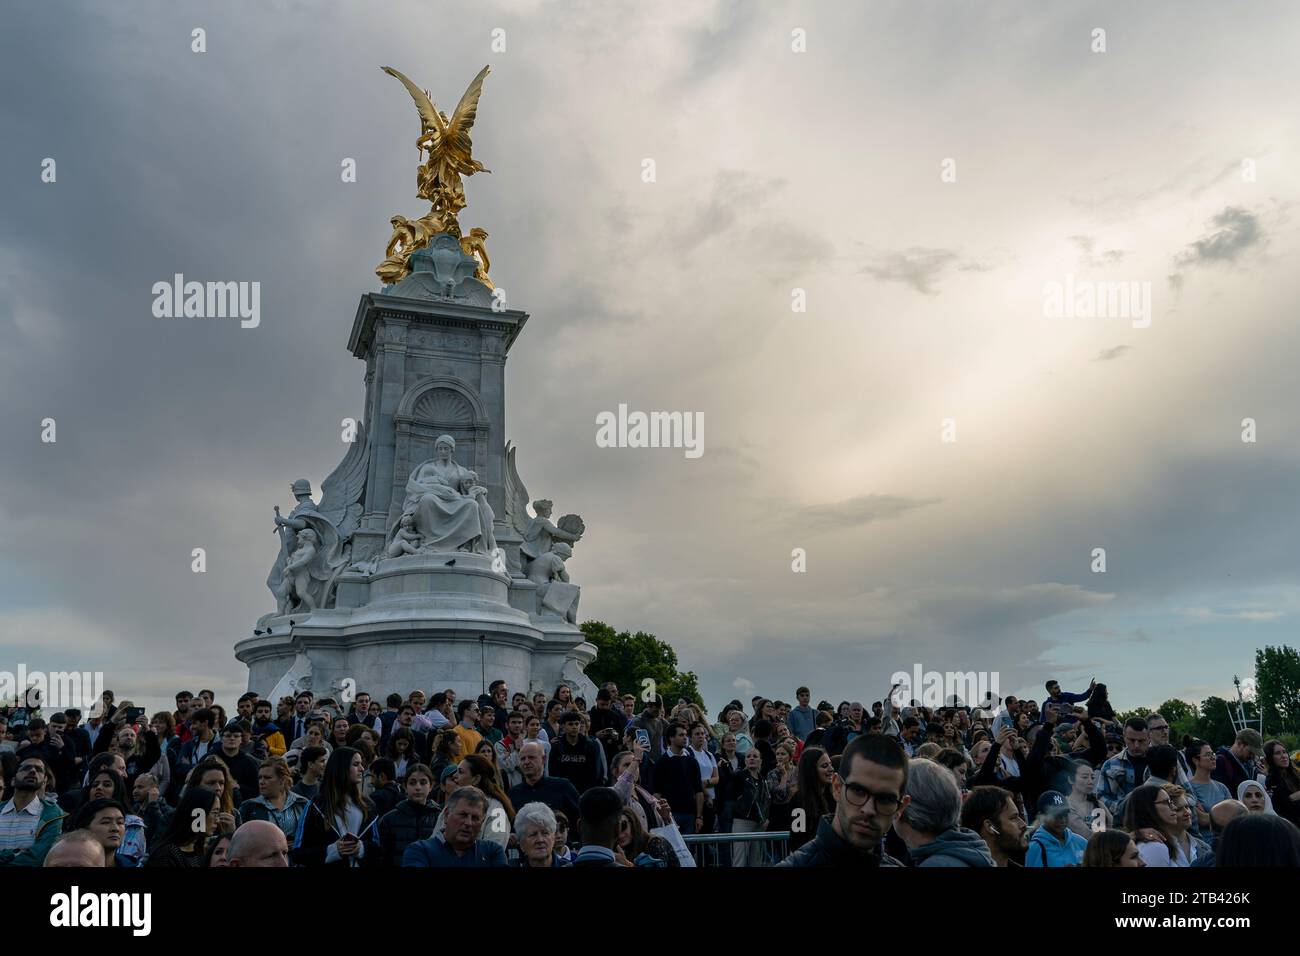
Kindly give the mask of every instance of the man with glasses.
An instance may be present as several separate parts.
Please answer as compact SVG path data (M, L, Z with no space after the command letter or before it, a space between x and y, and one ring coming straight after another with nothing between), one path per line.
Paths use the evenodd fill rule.
M905 793L908 774L908 758L897 741L888 736L871 734L857 737L842 751L838 772L832 777L832 793L835 803L834 811L819 820L816 837L776 865L783 867L829 866L859 868L902 865L881 849L881 841L908 803Z
M1112 815L1116 815L1120 804L1147 776L1147 750L1149 743L1149 734L1146 721L1138 716L1125 722L1123 734L1124 750L1104 761L1097 779L1097 795Z
M50 735L45 720L39 717L34 717L27 723L27 739L19 742L16 750L17 756L21 759L31 756L42 756L49 768L50 776L46 782L46 788L49 793L54 793L56 789L56 780L62 782L62 789L66 790L71 786L75 774L73 757L60 734Z
M1170 746L1170 724L1160 713L1152 713L1146 716L1147 727L1150 736L1149 753L1158 747L1172 747L1174 754L1175 764L1170 774L1160 774L1169 782L1177 785L1190 794L1194 794L1191 778L1192 771L1182 750ZM1194 811L1191 831L1193 835L1204 839L1198 816ZM1153 770L1148 776L1148 782L1154 774Z
M65 813L52 798L46 798L46 789L53 790L55 783L49 766L40 754L22 756L15 775L13 797L0 808L0 867L40 867L50 849L61 833Z
M477 753L477 748L484 738L477 728L480 712L478 704L472 700L464 700L458 706L457 711L458 723L452 730L460 739L462 746L462 757Z

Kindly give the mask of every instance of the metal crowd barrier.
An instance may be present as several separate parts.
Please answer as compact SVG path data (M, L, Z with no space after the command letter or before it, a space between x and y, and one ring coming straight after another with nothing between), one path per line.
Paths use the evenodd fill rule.
M683 835L683 839L696 861L697 867L733 867L733 846L742 845L749 847L743 866L773 866L789 854L790 831L756 831L748 833L716 833Z

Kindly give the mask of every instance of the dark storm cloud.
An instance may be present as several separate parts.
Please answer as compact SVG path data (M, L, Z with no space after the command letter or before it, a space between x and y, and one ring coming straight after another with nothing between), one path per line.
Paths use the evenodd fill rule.
M4 334L0 519L6 531L5 556L34 586L7 594L6 613L63 631L53 645L33 626L10 631L9 654L34 663L51 646L78 646L80 662L106 667L110 682L127 685L121 667L208 673L223 691L243 680L231 648L272 601L262 584L274 555L269 507L288 503L288 481L306 475L316 488L343 455L339 420L362 411L364 366L344 349L359 293L379 289L371 269L383 256L390 214L418 212L414 191L416 115L400 88L379 73L379 63L417 58L382 37L344 29L339 11L232 4L130 11L115 4L32 4L7 11L0 65L0 120L8 144L0 158L6 214L0 218L0 333ZM152 285L179 272L188 280L261 282L261 325L250 330L229 319L157 319L152 314ZM422 83L463 84L485 61L487 42L421 74ZM341 182L342 157L357 159L358 183ZM40 443L40 421L57 420L57 444ZM191 52L191 29L207 29L207 53ZM57 182L41 183L41 159L57 161ZM195 546L207 550L207 572L190 571ZM525 258L504 239L493 250L508 260ZM476 132L476 141L493 151L493 131ZM439 86L440 102L460 95Z
M1211 233L1190 243L1185 251L1176 256L1175 261L1180 267L1220 263L1235 263L1248 250L1259 245L1265 237L1258 218L1253 213L1238 207L1227 207L1211 219L1210 226L1214 228Z
M756 14L743 1L641 8L601 3L423 4L79 2L10 4L0 36L0 185L0 439L0 644L11 658L54 668L102 663L115 690L158 699L206 674L227 703L245 675L231 648L273 603L263 583L274 553L270 506L287 506L292 478L319 484L343 455L339 419L361 412L364 368L344 347L359 294L373 290L392 214L415 215L416 111L380 63L403 69L447 108L485 62L491 62L473 145L492 173L467 180L466 224L487 227L495 278L532 318L508 359L506 424L531 493L583 514L590 530L571 568L587 614L670 640L716 706L742 676L763 692L865 693L910 662L996 668L1036 681L1051 628L1103 627L1114 608L1210 608L1224 622L1234 596L1202 594L1228 582L1288 586L1300 572L1294 540L1295 339L1243 309L1212 359L1174 351L1137 394L1121 374L1082 408L1059 402L1070 386L1047 387L1055 360L1016 340L980 348L1006 317L996 291L969 304L971 336L889 317L874 278L931 297L989 264L962 251L1004 248L1031 260L1026 238L1101 231L1051 200L1096 182L1181 197L1243 149L1202 86L1225 69L1263 115L1278 112L1284 30L1219 29L1195 12L1171 47L1167 11L1115 13L1129 56L1087 53L1088 21L1035 10L960 12L921 5L811 5ZM595 450L593 416L625 400L640 408L703 408L712 438L703 461ZM189 279L261 281L262 324L152 318L150 286L179 271ZM897 437L933 430L930 408L942 398L1025 420L949 467ZM1212 224L1176 267L1245 262L1287 232L1262 208ZM959 155L1007 156L1008 176L939 198L905 176L951 150L925 138L937 129ZM1197 233L1147 236L1145 224L1181 220L1184 209L1115 203L1093 188L1136 250L1180 251ZM1108 115L1128 149L1079 150L1077 135L1043 135L1075 115ZM1191 154L1150 125L1165 114L1196 129L1213 162L1171 177ZM791 322L785 281L836 305ZM858 407L885 410L872 430L837 429ZM1261 443L1242 446L1234 431L1243 414L1259 418ZM790 573L801 532L814 533L807 574ZM999 485L970 484L975 459L997 463ZM661 156L659 189L639 183L639 160ZM1159 621L1125 653L1170 644ZM1081 340L1064 358L1087 362L1109 338ZM808 26L809 55L790 54L789 29ZM894 494L796 506L882 485ZM509 55L488 52L492 28L510 30ZM1106 545L1109 572L1090 575L1088 553ZM1089 265L1119 251L1075 242ZM43 417L58 419L58 444L38 442ZM43 157L58 159L58 184L39 183ZM208 53L189 52L193 26L208 29ZM1144 410L1171 394L1178 405L1153 421ZM341 158L358 160L358 183L340 182ZM208 571L190 571L191 548L207 549ZM1173 345L1158 340L1107 372ZM1242 209L1229 192L1208 209ZM1196 361L1194 385L1172 377ZM1052 465L1080 444L1088 456Z

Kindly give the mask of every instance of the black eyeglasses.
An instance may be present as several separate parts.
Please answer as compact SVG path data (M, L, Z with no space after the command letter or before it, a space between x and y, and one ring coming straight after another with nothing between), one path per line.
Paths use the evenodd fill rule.
M864 806L869 799L874 801L875 808L882 813L889 813L896 809L901 801L897 793L876 793L861 785L845 781L843 785L846 800L853 806Z

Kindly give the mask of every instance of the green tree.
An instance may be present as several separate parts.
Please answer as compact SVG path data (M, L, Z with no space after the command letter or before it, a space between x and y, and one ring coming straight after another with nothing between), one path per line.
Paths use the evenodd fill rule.
M1229 714L1228 702L1221 697L1209 696L1201 703L1196 724L1197 729L1195 735L1209 743L1216 748L1231 744L1235 737L1234 725ZM1258 716L1254 702L1247 702L1245 707L1246 719L1253 719ZM1236 714L1236 705L1232 704L1232 714Z
M1183 735L1195 735L1197 730L1198 711L1196 705L1187 702L1180 699L1172 699L1163 703L1157 710L1168 722L1170 726L1170 743L1176 747L1180 747Z
M599 650L596 659L585 671L588 677L599 686L608 681L615 681L621 694L632 693L640 697L648 689L647 680L653 681L655 690L663 699L666 709L671 710L680 697L704 707L696 675L691 671L679 672L677 655L669 644L645 632L616 631L611 626L599 621L585 621L581 626L584 637Z
M1122 726L1127 720L1136 717L1145 719L1152 711L1150 707L1140 706L1127 711L1117 712L1115 716L1115 721Z
M1271 735L1280 732L1293 733L1300 732L1300 653L1294 648L1284 645L1277 647L1268 646L1256 652L1255 665L1256 699L1263 708L1264 725Z

